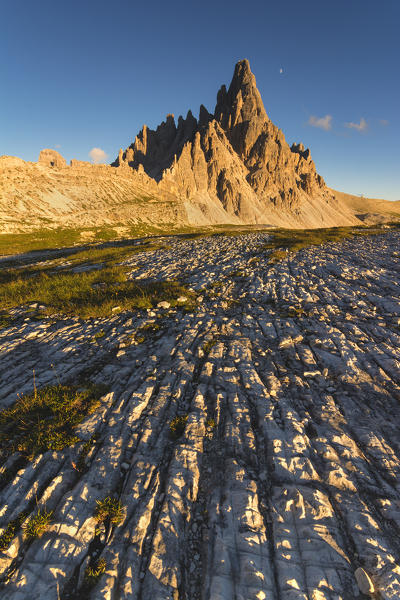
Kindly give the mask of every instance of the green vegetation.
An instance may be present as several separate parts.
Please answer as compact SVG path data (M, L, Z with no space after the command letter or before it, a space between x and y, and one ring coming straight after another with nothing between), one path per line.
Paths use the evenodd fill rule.
M56 230L43 229L31 233L9 234L4 234L0 235L0 255L5 255L54 248L69 246L79 242L80 236L82 230L76 229L54 229Z
M104 558L100 558L92 565L88 565L85 570L85 583L87 587L92 587L96 584L98 580L105 571L107 566L106 562Z
M100 339L105 336L105 333L103 329L102 329L98 331L93 336L95 340Z
M53 511L48 511L45 509L41 510L39 509L36 515L32 516L23 527L24 533L26 539L32 539L40 537L47 529L52 519Z
M184 295L190 299L195 296L177 281L152 282L126 280L126 267L111 266L100 270L73 273L64 271L51 274L45 271L33 271L26 268L22 273L11 268L5 272L0 272L0 307L7 308L37 302L46 306L46 312L51 314L57 312L77 315L83 317L93 317L110 316L117 306L121 310L131 310L139 308L149 308L164 300L174 306L178 297Z
M79 454L76 466L76 469L82 474L86 469L86 458L92 448L95 444L98 436L99 435L95 433L89 440L84 443Z
M26 512L21 512L16 519L12 520L7 526L6 528L0 536L0 550L2 551L7 550L15 536L28 515Z
M273 250L269 256L269 263L274 264L287 257L287 252L295 252L313 245L320 245L333 242L337 242L359 236L382 233L382 230L376 230L376 228L363 228L365 229L350 227L332 227L334 228L311 229L305 229L301 230L293 229L278 229L271 232L272 239L268 243L261 245L260 250Z
M31 459L35 456L48 450L56 451L75 444L80 440L73 432L74 428L89 414L97 408L101 396L105 391L104 386L97 386L91 385L85 389L78 389L74 387L58 385L45 387L40 390L35 389L33 393L19 397L12 407L0 411L0 452L6 456L18 451L27 459Z
M149 322L140 327L134 335L134 340L138 345L144 342L148 339L152 337L161 330L161 325L156 322Z
M0 329L6 328L10 326L13 322L13 318L5 314L0 314Z
M95 519L100 523L103 523L109 521L111 524L116 525L120 524L124 517L124 508L119 500L115 498L109 496L101 500L96 501L97 506L94 515Z
M208 355L213 347L217 344L217 340L215 339L211 339L204 343L203 348L202 348L205 355Z
M117 224L112 226L91 227L79 228L61 228L51 229L45 228L36 230L32 232L13 234L4 234L0 235L0 255L5 255L45 250L66 248L75 246L83 243L94 242L105 242L120 239L121 237L118 232L119 227L123 227L124 237L137 237L147 236L151 234L156 235L163 233L161 229L157 227L144 225L128 226L121 224Z
M176 440L180 438L184 432L188 418L188 413L183 415L177 416L170 422L169 427L170 431L169 432L171 439Z
M86 317L110 316L113 312L141 308L149 308L164 300L174 306L178 297L184 294L188 299L188 304L193 304L194 295L176 281L155 282L127 280L127 272L133 269L117 264L133 255L166 247L146 240L139 244L134 239L110 245L89 247L77 252L70 249L65 251L63 259L58 259L46 265L21 268L9 268L0 270L0 308L4 309L36 302L45 306L45 313L50 314L58 312ZM94 336L98 340L101 336L100 332ZM40 318L44 315L41 311Z
M303 307L299 306L290 306L286 308L282 306L279 310L279 313L280 317L287 318L298 318L304 316L308 316L308 314Z
M275 250L269 255L268 259L268 263L271 264L275 264L282 261L282 260L288 256L288 253L284 250Z
M230 273L230 276L234 278L240 277L244 277L245 275L244 271L241 269L236 269Z

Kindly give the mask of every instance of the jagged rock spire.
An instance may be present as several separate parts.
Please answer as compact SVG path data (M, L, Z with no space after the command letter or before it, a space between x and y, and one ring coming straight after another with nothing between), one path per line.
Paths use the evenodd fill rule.
M247 158L253 146L266 127L269 120L256 84L256 80L250 68L249 62L246 58L236 64L232 80L228 90L223 85L217 96L217 102L214 115L216 119L227 133L228 138L234 148L242 158Z

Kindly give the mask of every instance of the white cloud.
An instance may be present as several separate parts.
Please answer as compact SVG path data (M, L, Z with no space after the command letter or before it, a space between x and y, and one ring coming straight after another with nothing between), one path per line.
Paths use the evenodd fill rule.
M353 129L355 129L360 132L366 131L368 127L368 125L365 119L361 117L360 122L361 123L355 123L351 122L345 123L345 127Z
M307 123L311 126L320 128L326 131L327 131L331 130L332 126L331 121L332 123L332 117L331 115L327 115L324 117L317 117L313 115L311 115Z
M89 156L94 164L105 163L108 157L108 156L105 152L105 151L99 148L95 147L90 150L89 155Z

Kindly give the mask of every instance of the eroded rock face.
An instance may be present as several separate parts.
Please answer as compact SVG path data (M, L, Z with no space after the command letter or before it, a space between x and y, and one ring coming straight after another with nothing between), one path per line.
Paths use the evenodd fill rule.
M30 516L42 507L53 512L51 524L41 537L26 540L18 527L0 552L0 600L220 600L378 600L400 599L400 376L400 301L400 232L393 231L380 236L368 236L304 249L271 266L268 232L199 238L164 237L165 247L132 254L125 262L131 282L179 279L196 291L198 299L192 312L173 307L123 312L96 319L50 316L21 307L12 310L13 321L0 329L0 408L8 406L20 395L32 392L32 370L38 387L88 380L109 386L97 410L85 419L75 433L83 441L62 450L47 453L22 464L18 452L0 463L0 534L25 510ZM119 499L124 508L124 521L103 531L94 517L97 502L108 496ZM105 571L88 590L83 580L88 561L105 560ZM186 414L185 428L179 438L170 439L170 421ZM50 251L28 258L42 267L54 266L54 256ZM132 341L145 326L150 334L140 344Z
M317 173L309 151L301 144L289 147L281 130L272 123L268 117L248 61L244 60L237 63L229 89L223 85L219 90L214 114L210 114L202 104L198 122L189 110L186 119L179 117L177 126L173 115L167 115L166 120L154 132L145 125L129 148L116 159L114 166L126 164L137 170L141 165L147 174L156 180L174 185L176 192L188 200L206 197L214 203L219 203L228 214L246 222L263 222L272 213L284 210L299 217L310 199L334 205L333 195Z
M56 151L51 149L43 149L40 153L38 161L40 163L50 167L66 167L66 162L62 155Z

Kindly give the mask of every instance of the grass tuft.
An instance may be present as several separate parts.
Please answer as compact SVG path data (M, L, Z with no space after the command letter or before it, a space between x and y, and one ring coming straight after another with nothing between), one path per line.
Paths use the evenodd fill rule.
M184 432L188 418L188 414L177 416L169 423L169 432L171 439L176 440L180 438Z
M204 343L203 348L202 348L205 355L208 355L213 347L217 344L217 340L213 339L211 339Z
M107 566L106 562L104 558L99 558L92 566L88 565L85 570L85 582L88 587L91 587L95 585L102 574L104 574Z
M41 510L39 509L36 515L32 516L23 527L24 533L26 539L34 539L40 537L47 529L52 519L53 511L48 511L45 509Z
M120 524L124 517L124 508L119 500L115 498L109 496L101 500L96 501L97 506L94 515L95 519L100 523L108 521L112 524L116 525Z

